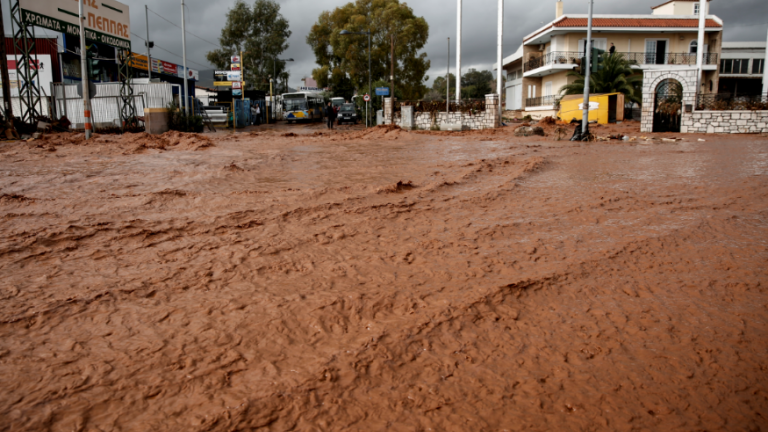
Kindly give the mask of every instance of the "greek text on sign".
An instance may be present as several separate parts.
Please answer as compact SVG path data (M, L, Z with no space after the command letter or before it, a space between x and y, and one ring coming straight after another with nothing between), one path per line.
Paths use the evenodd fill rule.
M115 0L84 0L84 23L86 39L123 49L130 50L131 46L130 14L128 6ZM49 29L69 35L79 37L80 33L78 7L78 0L19 0L22 18L25 23Z
M376 95L379 96L388 96L389 94L389 87L378 87L380 88L376 88Z

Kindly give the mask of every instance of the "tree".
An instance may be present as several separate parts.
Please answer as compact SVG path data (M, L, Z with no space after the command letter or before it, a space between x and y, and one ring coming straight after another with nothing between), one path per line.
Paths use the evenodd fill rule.
M623 93L625 96L625 102L631 102L642 103L642 74L632 69L630 64L623 56L617 54L610 56L604 56L602 63L602 68L590 75L590 93ZM585 78L576 71L572 71L567 74L568 77L576 77L575 81L561 88L560 93L564 95L583 95L584 91Z
M489 71L478 71L474 69L469 69L469 71L461 77L462 89L462 97L472 99L482 99L488 94L492 93L492 89L491 84L494 80L493 73Z
M442 96L443 100L446 96L446 80L444 76L438 76L435 80L431 89ZM451 73L449 76L449 91L451 96L455 96L456 80L455 75Z
M278 58L288 47L287 41L291 34L288 22L280 12L280 5L274 0L256 0L251 8L241 0L237 0L233 8L227 12L227 22L221 33L219 41L222 48L207 53L206 58L219 69L228 69L231 55L240 55L240 51L245 51L242 65L245 71L244 81L247 88L252 88L269 91L269 79L273 77L273 61ZM280 77L285 71L285 63L277 61L275 65L276 72Z
M383 80L388 81L390 74L390 36L395 35L395 89L407 99L419 99L426 91L426 73L430 66L425 53L418 54L429 37L429 27L423 17L416 17L411 8L397 0L356 0L333 10L322 12L307 37L307 42L312 48L319 66L311 73L320 86L343 87L348 84L362 92L368 92L368 39L366 35L340 35L341 31L359 32L370 31L372 39L372 66L371 81Z

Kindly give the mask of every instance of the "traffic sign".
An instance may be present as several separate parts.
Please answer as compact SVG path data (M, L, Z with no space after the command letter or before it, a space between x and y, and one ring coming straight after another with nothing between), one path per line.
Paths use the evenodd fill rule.
M390 91L389 87L378 87L380 88L376 88L376 95L379 96L389 96L390 92Z
M363 99L364 99L365 102L369 102L371 100L370 95L366 94L365 94Z

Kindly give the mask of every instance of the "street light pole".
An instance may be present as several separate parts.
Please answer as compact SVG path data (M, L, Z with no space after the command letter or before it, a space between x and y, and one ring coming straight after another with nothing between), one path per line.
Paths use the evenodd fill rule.
M188 94L188 76L186 58L186 43L185 20L185 10L184 0L181 0L181 9L182 40L182 52L184 75L184 90L183 92L184 96L183 107L185 115L189 115L188 104L186 99Z
M593 0L589 0L588 7L588 22L587 37L585 51L585 67L586 65L583 103L582 136L587 134L589 119L589 99L591 71L590 64L592 43L591 45L593 13Z
M446 86L446 112L450 114L450 57L450 37L448 37L448 58L447 63Z
M148 7L149 6L145 5L145 11L146 33L146 41L147 51L148 71L148 75L149 81L151 84L152 73L151 66L152 68L151 54L151 50L150 52L151 45L149 33L148 11Z
M499 126L502 122L502 92L503 50L503 29L504 7L504 0L498 0L498 27L497 60L498 64L497 73L497 91L499 108L498 106Z
M462 32L462 0L458 0L457 27L457 64L456 87L456 100L459 104L461 100L461 54Z

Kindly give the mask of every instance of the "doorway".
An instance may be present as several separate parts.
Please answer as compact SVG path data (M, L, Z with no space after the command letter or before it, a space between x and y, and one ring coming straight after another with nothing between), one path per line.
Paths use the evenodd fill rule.
M670 132L679 133L680 131L683 104L683 87L677 80L671 79L666 79L658 84L655 95L653 132Z

